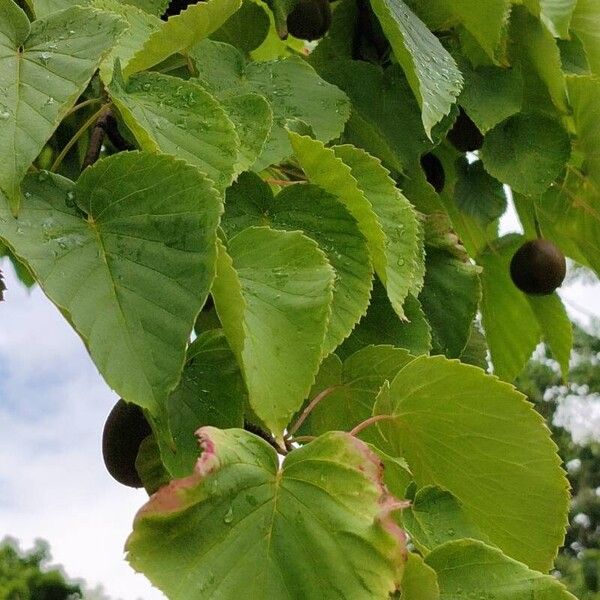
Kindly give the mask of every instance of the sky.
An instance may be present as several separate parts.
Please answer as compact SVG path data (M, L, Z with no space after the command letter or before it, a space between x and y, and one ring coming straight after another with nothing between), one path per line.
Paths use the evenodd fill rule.
M7 262L0 260L7 284L6 301L0 304L0 473L0 538L9 534L29 548L37 536L50 541L54 561L63 565L70 576L84 578L92 588L100 583L113 600L157 600L165 597L150 586L143 576L134 574L123 558L123 546L135 514L146 498L145 492L123 487L113 481L105 471L101 454L101 434L104 421L117 398L100 377L79 339L59 313L37 287L29 292L17 282ZM593 313L600 315L600 287L577 284L560 291L571 315L585 324ZM573 405L575 413L564 410L561 418L584 427L591 420L581 417L581 399L575 398ZM510 210L502 223L502 233L520 230L514 213ZM597 399L598 414L594 424L600 424L600 399Z
M91 588L103 583L106 592L113 600L157 600L165 597L152 587L143 576L135 574L123 559L123 547L135 513L148 496L144 492L120 486L105 471L101 453L101 437L103 424L117 398L100 377L80 340L57 310L36 287L30 293L17 282L11 268L0 260L7 286L6 301L0 304L0 479L0 538L10 534L28 549L37 536L50 541L54 562L62 564L70 576L84 578Z

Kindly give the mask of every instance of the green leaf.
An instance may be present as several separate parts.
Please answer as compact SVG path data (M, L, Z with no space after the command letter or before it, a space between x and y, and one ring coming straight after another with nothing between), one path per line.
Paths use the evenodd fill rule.
M279 437L306 397L319 367L333 293L334 272L317 244L297 231L291 232L276 231L265 227L251 227L228 240L226 252L222 246L219 254L217 276L212 291L218 313L229 342L241 365L249 395L250 404L258 417Z
M426 557L425 562L436 571L441 594L439 600L454 600L462 595L500 600L529 600L533 598L541 600L576 600L555 577L533 571L525 565L505 556L501 551L474 540L457 540L440 547Z
M568 134L558 122L540 114L518 114L502 122L486 135L481 153L481 157L487 171L498 180L511 186L517 191L527 195L538 195L544 192L557 178L570 157L571 147Z
M238 599L241 591L252 600L312 598L384 598L397 588L402 567L403 536L389 515L399 506L383 487L381 463L367 446L346 433L332 432L289 454L280 469L275 451L260 438L241 430L223 431L207 427L200 430L199 437L204 451L192 476L173 482L158 492L138 513L127 546L129 563L173 600L192 600L212 597L230 600ZM156 547L161 547L160 560L156 560Z
M344 361L341 372L333 373L326 382L326 387L319 389L313 389L311 393L315 396L330 387L330 393L316 406L311 414L309 434L318 435L334 430L350 431L354 427L372 416L376 397L385 381L392 380L403 367L414 359L406 350L385 346L368 346L354 354ZM385 452L387 449L375 427L369 427L359 434L360 438L371 443Z
M269 16L267 14L265 5L261 4L252 0L244 0L240 9L234 14L216 31L210 36L213 40L227 43L235 46L245 53L249 53L261 45L268 33L270 26Z
M512 52L516 60L520 61L525 71L534 72L546 86L553 102L558 109L565 114L569 112L564 74L562 70L562 64L558 46L552 35L545 26L522 7L514 7L511 18L511 37L513 41Z
M154 436L149 434L142 442L139 448L137 456L135 460L135 468L138 473L146 491L151 495L157 491L164 485L168 484L171 479L163 464L158 444Z
M84 90L100 62L123 30L123 24L116 16L89 9L74 7L37 21L30 25L25 13L10 0L0 0L0 79L3 91L0 102L0 123L2 130L0 137L0 188L8 197L13 213L17 213L21 199L20 182L31 164L66 114Z
M234 167L238 158L239 140L233 124L221 106L213 97L197 84L159 73L141 73L130 78L126 88L115 80L110 89L111 96L118 108L125 122L135 136L142 148L149 151L159 151L183 159L196 166L214 181L218 190L223 190L233 181Z
M525 239L515 234L500 239L478 257L478 262L484 269L481 277L483 290L482 309L483 324L495 372L499 377L512 382L520 373L542 337L548 342L564 370L562 375L567 376L572 337L571 325L560 300L555 294L544 299L531 297L524 294L514 285L510 277L510 260Z
M187 353L186 364L179 384L167 401L168 427L160 431L159 441L163 463L174 478L187 476L192 472L199 453L195 433L200 427L208 425L221 428L242 427L244 423L244 412L247 396L242 376L235 358L221 330L213 330L202 333L190 346Z
M19 220L11 217L5 200L0 197L0 237L30 268L43 290L72 324L84 341L98 369L111 387L130 402L135 402L158 417L170 392L177 384L184 364L186 347L196 317L207 295L214 275L216 230L222 206L217 194L197 170L171 158L135 152L119 154L99 162L85 171L76 184L55 175L28 176L24 183L25 196Z
M187 54L191 47L209 36L216 31L240 8L242 0L210 0L190 5L178 15L171 17L163 23L161 29L150 36L144 45L131 59L125 71L126 76L152 67L173 55L179 53Z
M429 26L441 30L448 21L461 23L479 47L479 52L484 51L488 59L492 59L496 63L505 63L505 51L508 25L512 7L510 0L428 0L424 2L428 15Z
M474 321L471 328L471 332L466 346L461 354L460 358L461 362L479 367L483 370L487 371L489 366L488 363L488 348L485 336L482 332L480 327L477 321Z
M162 27L162 21L158 18L133 5L116 0L91 0L91 5L95 8L118 15L129 25L126 34L121 36L101 65L100 71L103 82L108 85L112 79L115 60L119 60L122 67L126 67L129 61L140 49L148 38Z
M536 16L539 16L544 24L555 38L569 39L571 35L569 31L573 12L577 4L577 0L539 0L539 12L536 11Z
M406 300L404 306L406 321L402 321L394 311L387 296L385 289L377 280L374 284L368 311L355 328L350 336L338 350L338 354L343 358L351 355L368 345L388 345L408 350L412 355L429 354L432 344L431 328L425 316L420 301L410 294Z
M352 104L352 110L344 135L346 140L380 158L386 166L400 173L411 164L417 162L420 155L433 145L428 139L420 118L420 109L401 68L396 64L384 70L378 66L363 61L337 60L319 66L320 73L328 81L336 85L350 97Z
M573 327L566 310L558 294L547 296L526 296L540 327L543 339L549 347L555 359L559 363L564 380L568 380L570 356L573 344Z
M292 153L286 129L288 119L296 119L304 122L311 127L317 137L325 142L339 136L349 115L349 102L344 93L322 80L308 63L298 57L266 62L247 62L241 53L232 46L207 40L194 48L192 55L199 73L199 80L209 91L222 100L246 93L253 92L264 96L273 110L273 128L258 162L252 168L259 170L289 157Z
M471 332L471 325L477 311L481 294L481 286L479 278L479 268L468 261L461 260L444 251L428 247L427 252L425 283L419 299L431 328L432 336L432 352L436 354L441 353L450 358L459 358L467 343Z
M600 190L600 80L592 77L568 76L567 81L569 96L573 110L573 116L578 139L578 145L585 157L586 173L595 184L597 189Z
M457 180L454 189L454 200L459 209L465 214L473 218L484 226L500 218L506 210L507 206L506 194L501 183L489 175L485 170L481 161L469 162L465 157L456 161Z
M450 492L435 486L426 486L418 491L410 507L402 512L402 523L411 540L424 556L446 542L464 538L470 538L489 541L466 513L462 505Z
M371 4L393 49L396 58L404 70L411 87L421 107L423 124L428 136L431 136L431 130L450 110L461 90L463 81L455 61L435 36L402 0L371 0Z
M568 486L553 442L542 418L513 387L485 374L481 369L439 357L417 357L400 371L391 384L389 396L378 399L373 414L391 414L395 419L378 423L379 429L394 449L393 453L406 459L419 487L435 485L451 492L462 505L465 513L488 538L508 555L544 572L551 567L557 548L562 544L568 509Z
M424 563L423 558L417 554L409 553L405 567L401 586L402 588L402 600L439 600L440 596L439 588L435 571L430 567Z
M600 275L600 211L596 208L597 204L598 192L588 179L582 180L580 174L574 173L568 176L563 189L552 188L540 199L535 201L535 209L538 216L543 234L556 242L566 254L575 260L592 268L596 273Z
M460 66L465 82L459 101L461 105L480 130L485 133L509 117L521 111L523 100L523 77L519 67L501 68L494 66L481 66L474 69L468 61L461 61Z
M222 100L221 105L235 126L240 143L237 161L233 172L237 175L251 168L263 151L273 126L273 112L270 105L264 97L254 93L243 94Z
M296 155L309 180L338 197L358 222L359 227L366 239L377 274L385 285L394 309L400 317L404 317L403 303L410 292L418 292L422 284L423 268L421 231L413 207L395 185L388 172L379 161L362 150L348 145L326 148L321 142L290 132L290 139Z
M595 75L600 76L600 7L595 0L578 0L575 9L572 20L571 28L576 34L583 44L592 71Z
M329 355L349 334L368 308L373 271L366 243L354 219L336 197L313 185L294 185L283 189L275 199L268 185L256 175L249 173L241 175L239 182L228 190L223 227L229 235L249 226L268 225L275 229L291 231L299 230L317 242L335 271L336 276L334 285L330 319L324 343L323 355Z

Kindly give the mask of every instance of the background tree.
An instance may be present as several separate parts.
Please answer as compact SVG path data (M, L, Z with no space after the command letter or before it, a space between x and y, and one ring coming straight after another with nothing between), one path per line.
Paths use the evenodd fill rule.
M49 566L51 559L49 545L45 542L38 539L34 548L29 551L22 551L15 540L7 538L0 543L0 599L5 600L73 600L84 597L80 585L69 581L61 569Z

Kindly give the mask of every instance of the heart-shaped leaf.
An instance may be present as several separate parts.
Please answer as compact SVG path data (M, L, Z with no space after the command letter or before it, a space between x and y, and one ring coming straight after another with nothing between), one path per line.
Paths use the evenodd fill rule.
M127 545L128 559L135 569L142 572L172 600L198 600L207 598L238 599L242 589L245 596L254 600L296 600L300 598L386 598L398 587L403 561L403 535L389 514L401 506L387 491L382 482L383 468L376 455L364 444L346 433L332 432L290 453L279 468L276 452L265 441L243 430L222 430L206 427L197 432L204 451L192 476L173 482L159 491L138 513ZM156 560L156 547L161 547L160 560Z
M99 162L85 171L76 184L59 176L44 173L28 177L24 183L25 195L20 217L16 219L11 216L6 200L0 196L0 237L30 268L43 290L73 325L84 341L97 367L108 383L123 397L159 415L170 391L177 385L184 363L187 344L197 315L208 293L215 272L216 234L222 203L209 181L194 168L169 157L134 152L118 154Z

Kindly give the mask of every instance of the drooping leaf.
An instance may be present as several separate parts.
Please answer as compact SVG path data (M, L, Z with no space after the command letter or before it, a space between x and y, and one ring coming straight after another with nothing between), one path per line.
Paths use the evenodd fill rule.
M330 319L324 343L324 355L330 354L349 334L368 308L373 271L366 243L354 219L337 198L314 185L295 185L284 188L275 198L267 184L254 174L243 174L237 184L228 191L223 226L226 233L233 234L249 226L269 225L275 229L291 231L300 230L318 243L336 273L334 285Z
M555 38L569 39L570 35L569 31L573 12L577 4L577 0L534 0L533 2L525 3L530 8L533 3L534 14L538 16Z
M402 600L439 600L440 596L439 588L435 571L425 563L420 555L413 553L409 553L403 576L401 587L402 589Z
M214 275L216 254L216 230L222 207L221 201L209 182L195 169L169 157L134 152L119 154L99 162L85 171L76 184L58 176L44 173L27 177L24 183L25 195L20 217L15 220L10 214L6 200L0 196L0 237L30 268L43 290L72 324L84 341L97 367L109 385L122 396L158 415L169 393L177 384L184 364L186 347L196 317L207 295Z
M350 118L346 126L345 137L348 141L379 157L387 167L400 173L413 163L417 162L421 154L432 146L420 120L419 106L401 69L397 64L384 70L378 66L364 61L336 60L320 66L319 72L324 78L342 89L352 101L352 108Z
M125 89L115 78L110 90L111 96L126 123L144 150L159 151L185 160L194 165L211 178L218 190L223 190L232 182L235 166L238 159L239 141L233 124L222 107L213 97L197 84L159 73L142 73L131 77Z
M388 345L405 349L413 355L427 354L431 351L432 342L431 327L425 316L421 304L418 299L411 295L407 297L404 306L406 321L401 320L392 308L384 287L377 280L374 284L367 313L356 326L351 335L337 351L341 358L348 357L367 345Z
M430 18L434 14L434 22L429 25L439 27L446 21L457 22L463 25L467 32L488 57L497 64L505 62L506 42L509 19L512 7L510 0L428 0L424 3Z
M526 11L524 7L514 7L511 18L511 36L513 40L512 52L516 60L520 61L523 70L534 72L545 85L552 100L557 108L563 113L569 113L565 80L558 45L550 32L541 22Z
M501 183L494 179L485 171L482 161L470 162L464 158L456 161L457 178L454 189L454 199L459 210L473 218L484 226L500 218L506 210L507 204L506 194Z
M41 19L45 18L51 14L72 7L73 5L84 6L89 4L91 0L80 0L76 1L70 0L33 0L32 4L33 4L36 19Z
M13 214L17 214L21 198L20 183L27 170L68 111L74 104L87 85L97 67L123 30L124 25L117 16L86 8L75 7L56 13L30 24L24 12L11 0L0 0L0 79L2 91L0 98L0 189L8 196Z
M600 190L600 80L591 77L571 76L567 78L567 83L570 101L573 108L573 115L578 138L578 144L585 157L586 173L595 184L597 189Z
M557 549L562 543L568 508L568 486L553 442L542 418L513 387L486 374L477 368L438 356L417 358L400 371L391 384L389 394L378 399L373 413L393 415L394 419L379 422L378 427L397 455L402 455L407 461L418 486L436 485L452 493L462 505L466 515L490 540L508 555L544 572L551 567ZM532 493L523 494L525 488Z
M237 161L235 165L234 174L237 175L251 168L263 151L268 140L273 126L273 112L271 106L264 97L254 93L250 93L242 95L233 96L222 101L222 106L235 126L240 143Z
M518 114L502 122L486 135L481 155L486 170L500 181L509 185L517 191L527 195L538 195L544 192L559 175L570 157L571 147L568 134L557 121L539 114Z
M207 40L193 49L192 56L196 65L200 82L221 101L250 91L264 96L270 104L273 111L273 128L254 170L259 170L289 157L292 152L285 127L289 119L296 119L304 122L311 127L318 139L326 142L340 135L349 114L349 103L344 93L322 80L308 63L297 57L280 60L261 62L248 62L234 46Z
M143 10L129 3L125 3L118 0L91 0L90 4L95 8L116 14L124 20L128 26L126 34L121 36L101 65L100 72L104 82L107 86L112 78L115 60L119 59L121 67L125 68L130 60L140 49L148 38L162 27L162 22L158 17Z
M193 46L219 29L240 7L243 0L206 0L208 1L191 4L179 14L168 19L159 30L151 35L140 50L132 58L124 71L127 76L154 66L173 55L179 53L187 53Z
M163 462L173 478L184 477L191 473L198 457L199 451L195 433L202 426L212 426L221 428L242 427L244 422L244 412L247 396L242 376L235 358L221 330L213 330L202 333L190 346L187 353L185 368L178 386L169 397L167 402L168 428L160 432L159 441Z
M404 70L411 87L421 107L423 125L428 136L431 136L431 130L450 110L461 90L463 82L462 77L454 60L435 36L402 0L372 0L371 4L393 49L396 58Z
M504 120L520 111L523 103L523 80L521 71L519 67L503 68L492 66L481 66L477 68L473 68L468 61L461 61L460 66L465 82L459 100L461 105L480 130L484 134Z
M158 492L138 513L127 545L128 561L173 600L193 600L217 596L225 600L239 598L240 590L252 600L311 598L357 598L365 595L384 598L398 587L403 560L403 537L389 514L399 506L383 487L381 463L366 445L345 433L332 432L289 454L280 469L275 451L263 440L241 429L223 431L208 427L197 432L204 451L191 477L175 481ZM160 560L154 559L157 546L161 548Z
M533 598L541 600L576 600L555 577L531 570L526 565L509 558L497 549L475 540L459 540L442 545L426 557L425 562L436 572L440 591L440 600L452 600L463 595L467 597L494 598L498 600L529 600Z
M367 241L375 269L386 288L394 309L400 317L404 317L403 303L410 292L418 292L422 283L423 270L422 243L419 224L414 209L395 185L388 172L379 161L362 150L348 145L326 148L322 143L307 136L290 133L290 138L296 155L309 180L338 197L354 217Z
M436 354L441 353L450 358L459 358L467 343L471 330L471 324L478 309L481 292L481 286L479 278L479 268L470 262L456 258L446 251L428 247L427 251L425 283L419 299L431 328L432 340L432 352Z
M554 357L559 364L565 381L569 372L569 364L573 342L573 328L565 307L557 293L549 296L528 296L527 298L542 332L542 338L552 351Z
M579 173L568 174L563 189L552 188L539 199L535 199L535 208L543 234L556 242L566 255L600 273L600 213L597 207L598 193L594 184L588 178L582 179Z
M571 28L576 34L583 44L590 67L592 71L595 75L600 76L600 8L595 0L578 0L572 18Z
M212 291L218 314L229 342L241 366L248 391L250 404L256 414L277 436L281 435L293 415L302 404L313 382L321 360L333 293L334 271L316 243L298 232L277 231L264 227L250 227L228 240L226 251L221 244L218 262L217 276ZM275 313L272 308L274 304L279 308Z
M418 491L410 507L402 512L402 523L412 541L422 554L426 555L437 547L449 541L467 538L476 539L489 542L486 536L465 512L460 502L449 491L433 486L426 486Z
M483 295L481 308L485 332L495 373L504 380L511 381L520 373L538 343L543 339L548 342L564 370L562 374L567 375L572 338L571 325L560 300L556 295L545 298L531 298L520 291L513 283L510 277L510 262L514 254L525 239L515 234L500 239L478 257L478 261L484 269L481 276Z
M266 5L252 0L245 0L239 10L235 13L216 31L210 36L213 40L227 43L235 46L245 53L249 53L261 45L268 33L270 25L269 17L266 11Z

